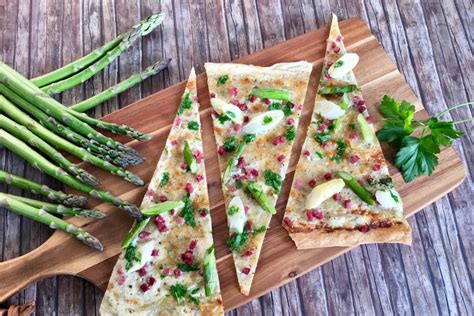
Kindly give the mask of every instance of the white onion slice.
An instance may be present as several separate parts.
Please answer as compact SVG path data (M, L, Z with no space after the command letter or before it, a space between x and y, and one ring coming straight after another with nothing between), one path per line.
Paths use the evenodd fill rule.
M345 184L342 179L334 179L327 182L321 184L315 187L310 193L307 197L305 205L305 209L312 209L317 207L323 202L335 194L340 192L344 188Z
M347 53L341 57L335 62L332 64L328 71L328 74L333 78L337 79L341 79L348 73L353 70L359 61L359 57L357 54L353 53Z
M343 110L340 106L333 102L326 100L322 100L315 102L315 104L314 111L318 113L323 117L330 120L333 120L338 118L345 114L345 110Z
M228 213L231 207L235 207L239 209L238 210L237 212L231 215L227 214L227 218L230 234L237 233L242 233L244 227L247 220L243 203L240 197L239 196L235 196L229 203L227 210Z
M384 208L393 208L397 207L400 203L401 199L399 193L394 190L389 190L385 191L381 190L377 190L375 194L376 199L380 205Z
M242 132L244 134L254 134L261 135L266 134L270 132L276 128L284 118L284 112L281 110L272 110L260 114L254 117L248 124L243 127Z
M244 115L242 111L236 106L229 103L227 103L217 98L213 98L212 100L211 98L211 104L214 109L217 113L226 115L234 122L240 124L242 124L244 117Z

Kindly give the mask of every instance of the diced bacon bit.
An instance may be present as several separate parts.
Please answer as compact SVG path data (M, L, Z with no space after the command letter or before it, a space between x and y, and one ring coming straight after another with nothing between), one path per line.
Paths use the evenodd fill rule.
M155 284L156 280L154 277L150 276L147 281L147 284L151 286Z
M285 155L281 154L277 156L277 161L281 163L284 161L285 157Z
M298 105L298 110L302 110L303 109L303 105L301 104Z
M186 183L185 188L186 192L190 194L194 192L194 189L192 184L190 183Z
M175 126L180 126L182 121L180 117L178 117L180 116L176 117L175 122Z
M340 201L342 199L342 195L339 193L337 193L333 195L333 200L336 201Z
M326 125L322 124L320 124L317 128L318 131L323 131L328 127Z
M193 100L196 102L199 102L199 97L198 96L194 96Z
M327 119L326 118L323 122L323 124L327 126L331 125L331 120Z
M145 267L143 267L138 270L140 278L141 277L142 277L146 275L147 273L147 271Z
M238 124L234 124L233 128L235 132L239 132L241 130L242 126L243 125L236 123Z
M164 219L161 215L157 215L155 218L155 222L158 229L160 233L167 232L168 230L168 228Z
M238 162L236 166L238 167L236 168L244 168L247 164L244 157L242 155L240 158L239 156Z
M153 257L155 257L159 255L159 250L157 249L153 249L151 255Z
M332 172L329 172L324 175L324 179L328 181L332 179L333 177L333 176Z
M340 49L340 47L335 47L334 50L335 53L339 53Z
M197 163L201 163L204 158L204 156L202 152L200 150L196 149L192 151L192 153L195 158Z
M308 221L313 221L314 218L312 210L307 210L306 214L307 216Z
M373 119L370 115L365 118L367 122L367 123L372 124L374 120Z
M156 194L156 192L152 189L150 187L146 193L147 196L154 197Z
M119 275L123 275L124 273L123 267L119 267L117 271L117 272Z
M272 142L273 145L276 146L285 142L285 140L284 136L280 135L279 135L275 137Z
M344 38L340 35L338 35L335 40L337 42L341 42L343 39Z
M117 280L118 285L123 285L125 282L126 278L125 276L121 276L118 280L118 282Z
M162 273L162 274L166 276L169 275L170 271L171 270L167 267L164 267Z
M330 80L332 78L330 74L326 72L325 74L324 72L324 77L323 75L324 80Z
M259 174L257 170L255 169L248 169L250 170L245 170L245 177L248 181L249 180L253 178L258 176Z
M237 192L238 190L235 186L231 186L233 187L230 187L230 191L233 193Z
M315 179L311 179L310 181L309 179L308 185L312 188L314 188L316 185L316 181Z
M332 66L333 64L333 62L331 61L327 61L326 63L326 67L328 67L328 68Z
M325 56L329 55L331 53L328 49L325 53Z
M144 283L140 285L140 288L142 292L147 292L150 288L150 286L148 284Z
M292 227L292 222L288 217L284 217L283 221L288 227Z
M223 155L225 152L225 150L223 146L219 146L218 150L218 154L221 155Z
M365 184L365 182L363 178L361 178L357 180L358 184L363 185Z
M216 93L212 92L210 94L210 98L215 98L216 97Z
M363 105L358 105L357 108L358 106L358 110L361 114L362 113L366 111L366 107Z
M249 116L244 116L244 120L243 121L244 123L248 123L250 119Z
M320 220L324 218L324 214L316 208L312 209L308 209L306 214L308 219L308 221L314 221L312 220L316 219Z
M232 87L230 90L231 97L232 96L236 96L238 94L238 90L237 87Z
M187 247L191 250L194 250L196 248L197 244L197 240L193 240L195 239L191 240L189 246Z
M330 147L330 143L328 142L324 142L322 145L323 148L325 149L329 149Z
M183 170L187 170L187 164L184 162L183 161L180 165L180 168Z
M178 141L177 140L173 140L170 142L172 146L176 146L178 143Z
M203 217L207 216L207 210L205 208L201 208L198 212L201 217Z
M352 140L357 140L358 138L358 133L354 131L349 134L349 139Z
M168 198L164 195L160 195L159 197L159 201L162 202L164 202L168 200Z
M354 96L352 100L353 104L356 105L365 105L365 101L359 96Z
M331 47L333 49L335 49L337 47L337 43L336 42L332 42Z
M247 111L248 109L248 108L247 104L243 103L240 103L239 106L240 110L243 111Z
M366 178L367 182L369 182L369 183L375 179L371 176L369 174Z
M310 152L307 150L306 149L303 153L303 154L305 157L309 157L310 156Z
M288 118L287 123L289 125L293 125L295 121L294 120L293 118Z
M176 223L180 225L184 224L185 221L183 217L179 216L178 215L175 219Z
M248 275L250 272L250 268L248 267L246 267L242 269L242 273L246 275Z
M186 265L191 266L193 263L193 251L188 249L182 255L181 253L181 258Z
M350 161L352 164L356 164L360 159L361 158L357 155L354 155L350 156Z
M376 164L372 166L372 170L375 171L379 171L381 169L381 165L380 164Z
M344 208L348 209L351 208L352 204L351 200L349 199L350 200L345 200L343 203Z
M175 209L171 209L169 212L171 216L174 216L175 213Z
M236 99L231 99L229 102L234 105L237 106L239 105L239 101Z
M248 214L249 208L250 210L249 206L245 205L244 208L244 213L247 214Z
M303 181L300 179L296 179L295 182L295 187L297 188L301 188L303 184Z
M177 277L181 276L181 270L177 268L176 267L173 271L173 274Z
M265 104L269 105L271 102L271 100L269 99L264 99L262 100Z
M247 230L249 232L251 232L253 229L252 225L252 221L250 220L248 220L246 224Z
M368 225L363 225L356 228L360 231L360 232L365 233L369 231L370 230L370 226Z
M147 231L144 231L140 232L138 236L140 240L141 239L145 239L148 238L151 234L151 232Z
M199 174L198 175L197 174L195 178L196 180L197 181L200 183L204 178L203 175Z
M253 254L255 250L254 248L251 248L247 250L242 254L242 257L249 257Z
M249 102L253 103L254 102L256 101L256 96L252 95L249 97Z

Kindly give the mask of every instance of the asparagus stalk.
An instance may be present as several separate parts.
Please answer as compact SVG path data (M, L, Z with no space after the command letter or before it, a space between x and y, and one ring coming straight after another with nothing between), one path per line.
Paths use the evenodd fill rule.
M120 44L109 51L101 58L99 60L82 71L68 78L51 84L42 88L43 91L48 94L55 94L71 88L87 80L107 66L124 51L130 47L136 40L152 31L156 27L161 24L165 16L164 12L159 14L155 14L150 16L136 25L128 32L124 36Z
M48 174L53 177L77 190L88 194L101 200L112 204L124 210L131 216L135 218L141 218L142 216L139 209L134 205L127 201L124 201L112 195L108 192L103 191L84 184L80 182L60 168L51 163L33 150L25 143L5 131L0 129L0 144L4 146L24 159L32 165L41 171Z
M222 183L227 183L230 178L230 175L232 171L233 171L237 164L239 159L241 156L243 152L246 147L246 143L245 141L241 141L238 147L233 155L230 159L228 163L227 167L222 178Z
M119 45L119 43L125 38L123 33L113 40L107 43L103 46L95 50L87 55L56 70L41 76L31 79L31 82L38 87L43 87L57 81L61 80L74 74L86 67L87 67L101 58L109 51Z
M39 209L43 209L47 212L65 216L81 217L94 218L98 219L105 218L106 214L97 210L91 209L92 210L73 207L68 207L61 204L54 204L36 200L9 194L5 194L11 198Z
M117 151L103 145L93 140L88 139L72 130L68 127L58 122L54 118L49 116L0 83L0 93L4 94L7 98L39 121L43 126L75 144L84 148L89 152L101 159L115 164L121 167L125 167L133 165L137 165L143 162L143 158L135 155L131 155L127 153Z
M58 136L39 124L25 113L20 110L12 103L2 96L0 96L0 109L25 127L30 131L37 135L36 138L39 138L39 141L34 140L34 144L38 147L42 140L46 141L60 149L64 150L77 157L113 174L121 177L127 181L137 185L143 185L144 183L142 179L136 175L120 167L118 167L93 155L86 150L77 146Z
M192 153L188 141L185 141L184 144L183 155L188 168L192 174L196 174L198 171L198 166L196 160L196 159Z
M23 96L28 101L46 113L52 116L77 132L90 139L96 140L98 142L115 150L140 156L134 149L127 147L111 138L105 136L97 131L87 124L81 121L72 115L64 111L64 106L32 84L32 83L17 72L5 64L0 61L0 82L16 93Z
M24 126L20 125L3 115L0 115L0 126L12 134L33 146L37 148L63 168L76 177L79 181L92 186L97 186L100 182L96 177L75 165L67 159L59 152L42 139L31 132ZM2 96L0 96L0 103L7 99Z
M287 90L277 89L271 89L253 88L250 93L250 95L255 96L262 99L270 99L277 100L290 101L292 96L291 92Z
M84 207L87 203L87 199L86 197L69 194L59 191L54 190L45 185L40 184L32 181L6 172L0 169L0 183L8 184L26 190L30 191L31 193L38 194L45 196L51 200L68 206L75 207Z
M375 205L376 203L372 198L372 193L369 191L364 187L357 182L352 176L352 175L346 172L340 171L339 176L345 183L359 198L365 202L370 205Z
M149 77L157 74L166 68L167 68L171 60L172 59L168 58L158 62L151 66L146 68L143 72L133 75L127 79L113 86L90 98L81 102L75 104L69 107L71 109L77 112L84 112L100 104L121 93L135 85L143 81Z
M131 228L126 237L123 241L121 245L121 249L125 249L135 241L139 234L146 226L150 219L150 217L145 217L141 219L136 221L135 220L134 226Z
M262 189L258 184L249 181L248 183L247 181L247 187L251 194L255 199L257 202L263 209L271 214L276 214L276 210L273 204L270 200L265 194Z
M88 246L101 252L102 252L104 248L102 244L99 240L82 229L50 214L43 209L38 209L10 197L3 193L0 193L0 207L4 207L18 214L47 225L51 228L55 229L59 229L76 238Z
M213 295L218 284L218 277L216 260L214 252L214 246L212 245L206 252L203 265L204 266L203 271L205 282L205 294L208 298Z

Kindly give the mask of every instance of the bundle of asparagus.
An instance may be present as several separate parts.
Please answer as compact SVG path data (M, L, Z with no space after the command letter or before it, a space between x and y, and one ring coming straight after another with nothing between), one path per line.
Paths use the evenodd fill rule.
M92 77L108 65L139 38L149 33L163 21L164 14L154 14L95 51L63 67L45 75L29 80L5 64L0 61L0 144L24 159L39 170L84 193L117 206L136 219L143 217L138 208L130 202L124 201L103 190L97 188L101 181L90 173L72 163L57 150L62 150L80 159L136 185L144 185L143 179L123 168L143 163L144 159L137 151L99 132L96 128L131 137L140 141L148 141L151 137L128 126L103 121L90 117L83 112L115 96L147 78L160 72L168 66L170 59L163 60L147 68L143 71L88 99L70 107L65 106L54 99L50 95L69 89ZM104 247L94 236L51 214L67 216L102 218L105 214L95 210L82 209L88 201L85 197L66 194L62 192L53 190L45 186L0 170L0 183L5 183L46 196L58 204L53 204L0 192L0 206L55 228L61 229L101 252Z

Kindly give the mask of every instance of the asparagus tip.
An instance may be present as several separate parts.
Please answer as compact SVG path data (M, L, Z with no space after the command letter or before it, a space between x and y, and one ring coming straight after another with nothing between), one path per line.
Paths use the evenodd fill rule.
M140 186L144 185L144 181L138 176L132 173L127 171L126 174L126 180L136 185L140 185Z
M84 237L79 239L85 244L100 252L103 252L104 248L103 244L95 237L91 235L88 233L84 233Z
M93 218L97 219L101 219L107 216L105 213L97 210L91 209L93 210L83 210L78 214L81 215L83 217Z
M121 206L122 209L126 211L129 215L138 220L143 218L143 216L138 207L133 204L129 202L123 202Z
M80 207L80 208L84 207L87 203L88 202L87 198L83 196L79 196L70 194L69 196L68 194L62 202L65 205L75 207Z

